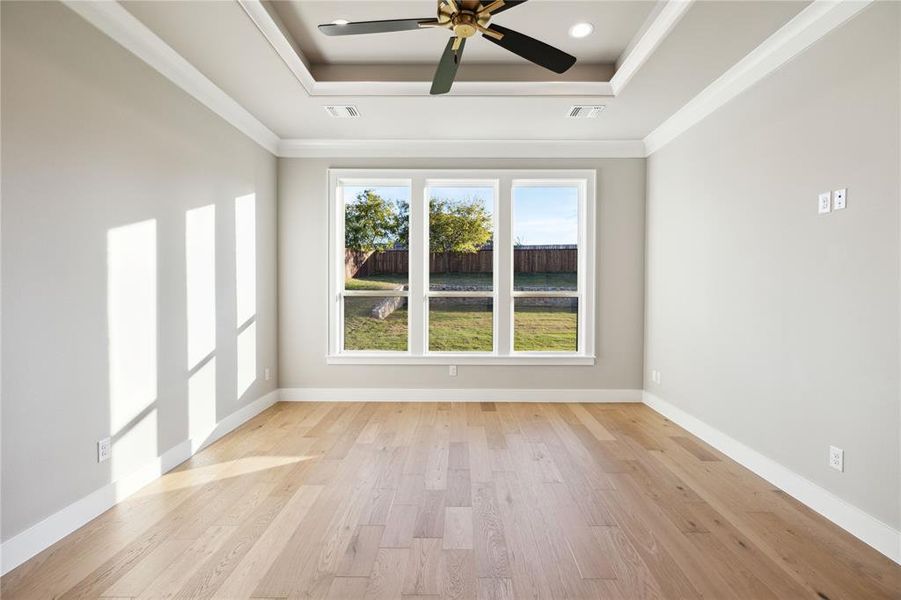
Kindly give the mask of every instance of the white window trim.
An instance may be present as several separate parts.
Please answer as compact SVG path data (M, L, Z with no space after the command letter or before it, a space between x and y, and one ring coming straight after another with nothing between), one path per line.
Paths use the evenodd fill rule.
M327 364L493 365L595 365L596 209L596 171L588 169L571 170L387 169L328 169L329 257L329 338L326 356ZM428 252L414 252L413 248L428 248L428 234L426 189L449 183L494 187L494 284L492 292L429 292ZM346 184L410 186L411 192L409 223L410 239L408 292L362 291L344 292L344 222L342 193L338 182ZM578 281L576 292L513 292L512 190L514 185L519 186L577 185L580 190L579 208ZM578 337L580 349L574 353L513 352L513 304L516 297L545 297L549 296L576 297L579 302ZM447 297L489 297L493 298L494 348L491 353L475 353L428 352L428 298ZM343 296L400 296L409 298L408 307L409 344L406 352L382 351L343 351Z

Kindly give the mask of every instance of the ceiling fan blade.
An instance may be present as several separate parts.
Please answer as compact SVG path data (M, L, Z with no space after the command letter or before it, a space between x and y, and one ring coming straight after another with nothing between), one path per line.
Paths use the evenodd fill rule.
M448 42L435 73L430 93L433 95L439 95L449 92L455 79L465 45L465 38L459 38L459 47L455 52L454 47L457 37L451 37Z
M496 15L509 9L514 8L526 2L528 0L503 0L503 4L494 8L490 12L491 15ZM495 4L494 0L482 0L483 10Z
M575 64L577 58L571 55L545 43L513 30L493 24L487 28L503 35L502 39L497 39L488 35L483 35L484 38L538 65L560 74L566 71Z
M373 21L353 22L345 24L323 24L319 25L319 30L323 33L330 36L353 35L392 32L412 30L419 30L421 23L431 23L435 22L435 18L425 18L421 19L406 19Z

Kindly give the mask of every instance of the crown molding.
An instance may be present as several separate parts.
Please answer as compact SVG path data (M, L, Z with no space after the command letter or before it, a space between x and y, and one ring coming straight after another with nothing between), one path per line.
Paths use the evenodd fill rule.
M237 2L306 91L311 95L316 83L306 59L300 49L287 32L287 28L275 12L267 9L260 0L237 0Z
M463 156L474 158L641 158L647 156L642 140L426 140L418 139L346 140L324 139L282 139L278 146L277 156L288 158L370 158L374 156L390 158L450 158Z
M811 4L722 75L644 138L648 156L657 151L737 96L763 79L867 7L874 0L815 0Z
M65 5L168 79L265 149L275 155L279 140L278 136L259 121L248 111L216 85L117 2L62 0Z
M626 85L645 63L687 12L695 0L666 0L651 14L638 34L625 50L622 57L617 63L615 72L610 82L612 95L617 95L622 92Z

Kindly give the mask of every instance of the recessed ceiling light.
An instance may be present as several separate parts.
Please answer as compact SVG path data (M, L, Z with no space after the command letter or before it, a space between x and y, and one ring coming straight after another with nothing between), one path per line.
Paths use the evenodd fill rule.
M594 29L590 23L577 23L571 27L569 31L569 35L574 38L582 38L586 37L592 33Z
M349 21L345 19L337 19L332 22L332 24L337 25L345 25L349 24Z

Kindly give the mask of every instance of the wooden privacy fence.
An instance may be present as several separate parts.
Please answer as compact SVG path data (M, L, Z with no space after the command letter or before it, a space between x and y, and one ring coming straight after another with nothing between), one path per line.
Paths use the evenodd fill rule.
M514 248L514 271L521 273L569 272L577 272L577 246L528 246ZM430 258L430 273L492 273L493 251L489 249L471 253L450 253L445 267L445 255L440 253L431 253ZM381 274L403 274L408 272L409 259L407 250L390 250L385 252L374 253L360 265L354 264L356 276L362 277Z

